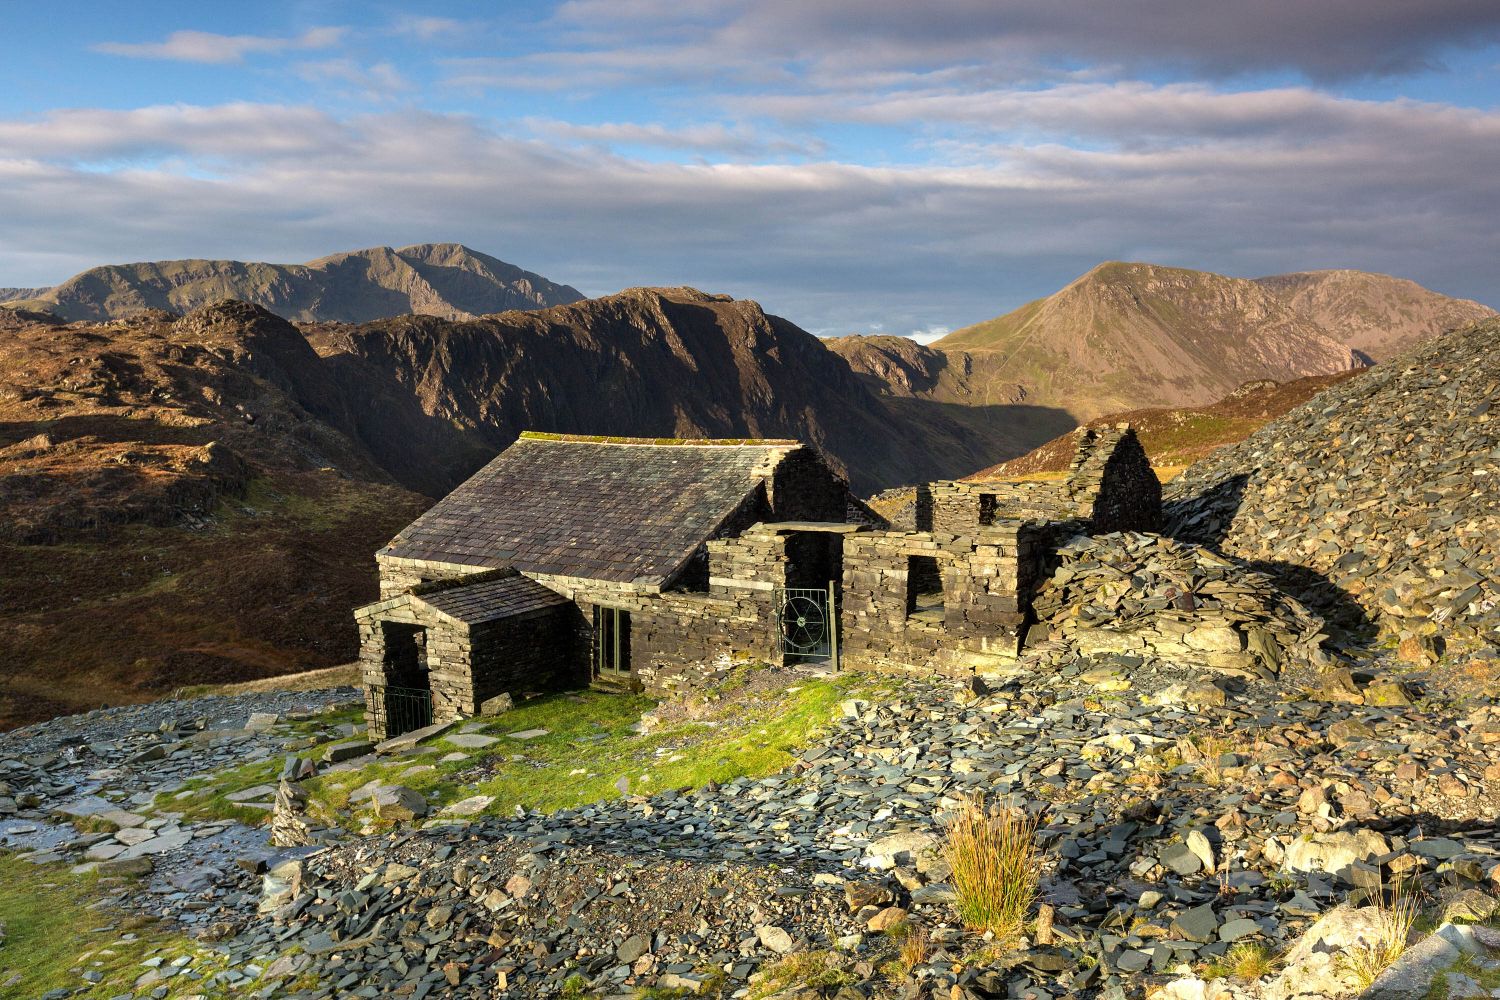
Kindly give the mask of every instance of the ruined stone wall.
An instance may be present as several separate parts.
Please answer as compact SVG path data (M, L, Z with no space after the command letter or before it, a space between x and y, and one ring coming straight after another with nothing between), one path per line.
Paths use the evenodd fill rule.
M931 485L934 532L962 533L1010 520L1041 522L1085 521L1085 530L1097 534L1126 530L1159 532L1162 518L1161 485L1137 436L1127 423L1108 428L1082 428L1075 432L1076 451L1066 475L1061 481L943 481Z
M833 472L813 448L802 448L787 455L777 466L768 483L767 496L770 506L770 521L800 521L841 522L847 517L849 493L847 483Z
M1159 532L1162 525L1162 486L1130 424L1120 424L1113 427L1083 429L1076 433L1079 444L1065 484L1073 516L1088 519L1094 534L1127 531Z
M996 526L1005 521L1020 520L1041 522L1074 517L1074 503L1066 494L1063 483L1053 482L1015 482L945 481L932 484L932 530L941 533L964 534L976 529Z
M845 539L842 612L842 660L848 667L963 674L996 658L1015 657L1027 623L1029 596L1046 559L1048 535L1032 525L1013 522L960 535L940 532L868 532L849 536ZM913 616L909 600L912 556L935 560L942 575L943 603L940 622L930 613Z

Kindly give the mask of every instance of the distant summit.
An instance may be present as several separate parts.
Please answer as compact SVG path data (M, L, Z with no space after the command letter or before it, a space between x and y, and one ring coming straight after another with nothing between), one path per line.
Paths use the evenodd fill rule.
M829 342L879 393L975 408L1023 404L1066 412L1076 421L1148 407L1195 407L1214 403L1247 382L1271 380L1279 383L1348 371L1390 357L1426 340L1495 314L1480 303L1447 297L1404 279L1357 271L1317 271L1250 279L1145 263L1111 261L1100 264L1055 293L1006 314L953 332L926 348L889 337L847 337Z
M70 321L100 321L131 317L155 308L183 313L229 298L250 302L295 322L336 321L359 323L405 314L423 314L458 320L515 309L533 309L572 303L584 298L580 291L455 243L413 245L400 248L380 247L335 254L299 265L200 259L109 265L89 269L30 298L15 296L6 307L48 311Z

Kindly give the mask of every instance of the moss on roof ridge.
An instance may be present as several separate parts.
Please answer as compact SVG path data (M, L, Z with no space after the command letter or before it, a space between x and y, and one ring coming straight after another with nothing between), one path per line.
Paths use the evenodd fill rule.
M729 438L723 439L695 438L654 438L601 435L589 435L531 431L522 431L518 440L525 440L570 443L585 443L639 446L694 446L717 447L748 446L773 447L795 447L803 445L801 441L794 439Z

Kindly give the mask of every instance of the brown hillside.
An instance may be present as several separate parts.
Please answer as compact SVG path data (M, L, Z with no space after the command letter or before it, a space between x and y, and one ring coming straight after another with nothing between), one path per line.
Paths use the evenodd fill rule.
M896 413L920 403L944 406L951 417L992 442L991 464L1021 455L1081 421L1141 408L1206 406L1251 381L1289 382L1304 377L1342 372L1492 312L1480 304L1441 296L1409 281L1356 271L1311 272L1248 280L1149 264L1105 263L1055 293L1003 316L955 332L930 347L890 336L842 337L828 342Z
M1272 292L1293 311L1315 322L1334 337L1377 363L1438 335L1495 315L1495 311L1477 302L1447 297L1404 279L1353 270L1328 270L1285 274L1256 279L1256 283Z
M109 703L155 697L183 683L254 678L344 662L356 649L347 609L376 594L369 553L425 506L426 500L391 483L359 444L331 427L299 402L328 393L317 358L294 327L253 307L235 303L179 319L163 313L115 324L59 326L0 313L0 586L7 624L0 642L0 728Z
M1192 464L1220 447L1240 441L1259 428L1330 387L1370 371L1366 368L1331 375L1315 376L1284 383L1260 381L1245 384L1216 403L1196 408L1147 408L1108 415L1087 422L1087 427L1102 427L1127 422L1134 427L1153 465L1159 469L1174 469ZM1066 472L1078 448L1072 433L1066 433L1015 459L1001 463L964 477L971 480L991 480Z
M1247 381L1265 379L1280 381L1353 369L1362 364L1348 347L1255 282L1207 273L1145 264L1114 262L1100 265L1055 294L997 318L952 333L933 345L938 351L968 354L973 386L986 397L1012 398L1020 392L1030 403L1060 406L1085 419L1111 412L1149 406L1203 405L1215 401Z

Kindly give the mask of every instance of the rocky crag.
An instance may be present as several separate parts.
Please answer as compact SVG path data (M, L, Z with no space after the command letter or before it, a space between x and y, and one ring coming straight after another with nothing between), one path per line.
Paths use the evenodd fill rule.
M411 313L463 319L506 310L539 308L582 300L583 295L575 289L457 244L444 243L363 249L335 254L300 265L200 259L109 265L92 268L48 289L11 289L10 303L19 308L51 312L70 321L103 321L133 317L151 309L187 312L226 299L245 300L296 322L327 321L358 322Z
M1262 566L1331 600L1344 602L1344 618L1359 618L1405 644L1413 657L1436 657L1444 647L1500 647L1500 484L1495 473L1500 450L1500 419L1494 410L1500 394L1500 357L1495 348L1500 322L1487 321L1435 340L1321 394L1237 443L1217 451L1168 484L1169 533Z

